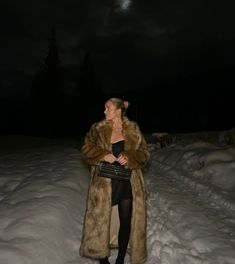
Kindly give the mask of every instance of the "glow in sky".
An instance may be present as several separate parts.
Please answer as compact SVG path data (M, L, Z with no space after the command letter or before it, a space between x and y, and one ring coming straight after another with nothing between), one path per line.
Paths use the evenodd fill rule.
M127 10L129 7L131 3L131 0L119 0L120 5L123 10Z

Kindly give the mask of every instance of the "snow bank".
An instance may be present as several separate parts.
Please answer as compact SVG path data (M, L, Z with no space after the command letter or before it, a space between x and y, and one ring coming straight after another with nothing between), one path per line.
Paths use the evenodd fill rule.
M1 196L0 209L0 264L41 264L78 263L78 251L80 243L82 224L82 217L85 207L84 199L89 177L87 169L81 162L78 152L74 149L61 147L50 146L43 149L29 149L9 151L1 151L0 166L1 175L0 178L0 192Z
M198 202L193 195L186 190L179 190L175 184L163 176L156 175L155 166L153 172L147 175L148 199L148 240L149 255L148 264L156 264L154 263L166 264L235 264L234 240L231 244L231 238L229 234L230 230L225 233L223 229L228 223L217 222L218 218L216 215L218 212L212 208L207 207L203 202ZM223 215L223 220L229 220L230 218Z
M233 145L223 146L214 145L206 142L198 141L198 142L187 144L183 146L175 144L168 148L156 151L152 155L152 163L158 164L162 168L168 171L168 175L179 180L196 191L200 196L204 195L204 198L211 200L211 202L216 203L235 210L235 165L235 149Z
M151 161L150 172L146 179L149 190L148 203L149 208L148 213L149 218L148 234L151 245L151 255L155 255L159 263L199 264L235 264L235 197L234 193L235 189L235 149L233 145L225 145L218 141L212 142L201 141L195 134L193 138L184 138L168 147L161 149L156 149L154 145L150 143L151 157ZM156 223L151 219L157 219Z

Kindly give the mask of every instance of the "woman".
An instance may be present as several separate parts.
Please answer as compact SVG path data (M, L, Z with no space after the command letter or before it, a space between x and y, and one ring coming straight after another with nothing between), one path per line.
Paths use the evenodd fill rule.
M129 103L118 98L111 98L105 104L105 119L92 125L90 130L86 135L82 149L82 152L88 164L91 165L91 179L88 193L87 206L84 222L83 233L80 250L80 254L84 256L99 259L100 264L109 264L108 256L110 255L110 248L118 247L118 255L116 260L116 264L123 264L129 242L129 247L130 259L132 264L139 264L145 262L147 256L146 243L146 219L145 196L145 188L144 181L141 169L146 165L149 159L149 154L145 140L137 124L126 117L125 113ZM125 182L102 177L98 177L99 164L102 160L111 163L118 163L132 169L131 177L129 181Z

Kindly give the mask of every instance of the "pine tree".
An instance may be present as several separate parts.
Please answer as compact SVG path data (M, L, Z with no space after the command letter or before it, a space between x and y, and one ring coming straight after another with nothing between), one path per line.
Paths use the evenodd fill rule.
M82 114L81 120L86 131L91 124L102 116L103 106L101 101L102 97L102 93L101 82L100 77L95 70L91 54L88 50L84 57L81 69L81 75L79 83L79 91L80 111Z
M47 92L46 92L49 99L50 100L54 100L59 98L61 92L60 83L60 62L58 53L58 49L56 37L56 29L54 26L51 30L51 35L49 39L48 52L47 57L46 55L44 70L45 77L45 81L47 85Z
M36 74L35 80L32 86L32 99L33 118L34 128L37 134L39 133L48 136L53 137L57 135L60 130L59 127L61 112L64 108L61 108L62 104L62 98L60 80L60 74L61 70L56 37L56 28L52 27L49 39L48 52L44 62L43 69Z

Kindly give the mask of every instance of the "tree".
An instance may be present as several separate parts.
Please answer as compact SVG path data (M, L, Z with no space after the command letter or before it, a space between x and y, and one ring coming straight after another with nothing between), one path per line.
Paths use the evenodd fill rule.
M43 135L52 137L57 135L60 130L60 123L63 108L61 108L62 104L62 99L63 97L61 92L60 77L61 68L60 67L60 63L56 38L56 28L52 26L51 33L49 39L48 52L46 57L44 63L43 69L38 73L36 75L32 88L32 96L31 96L33 112L33 116L34 130Z
M87 130L90 125L95 121L100 118L101 118L103 106L102 103L102 96L101 81L100 77L95 70L91 54L88 50L84 57L81 69L81 73L79 82L78 86L79 92L79 111L81 114L80 119L82 123L84 130Z

